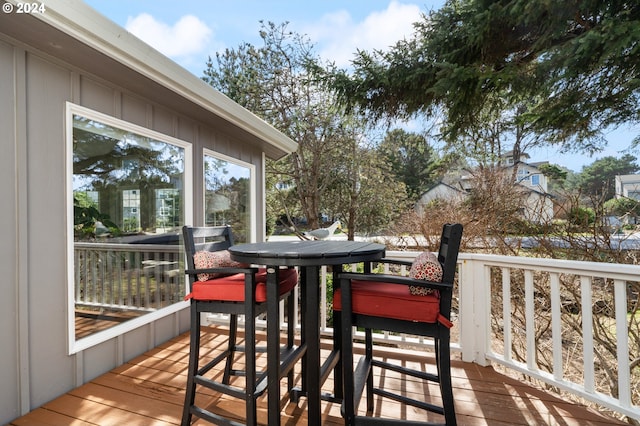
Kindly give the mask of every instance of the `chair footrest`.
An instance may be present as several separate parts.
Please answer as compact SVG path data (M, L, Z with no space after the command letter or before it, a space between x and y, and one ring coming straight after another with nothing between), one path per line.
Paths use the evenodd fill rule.
M229 385L216 381L207 378L199 375L198 375L193 378L195 383L208 388L215 391L229 395L233 397L241 399L245 399L246 395L244 389Z
M443 407L435 405L397 394L389 392L379 388L373 388L373 393L378 395L384 397L429 411L439 414L444 414L444 410ZM421 379L434 382L439 383L439 377L436 375L386 362L373 359L370 366L382 368Z
M223 361L226 360L229 355L229 351L227 350L217 356L212 360L203 366L198 369L196 373L197 376L201 376L205 374L218 364Z
M378 388L375 388L372 390L374 394L409 405L439 414L444 415L444 408L440 406L435 405L397 394L386 391Z
M382 368L404 374L421 379L439 383L439 378L437 375L417 370L378 360L373 359L371 363L373 366Z
M232 426L245 426L244 424L233 421L204 409L196 406L191 406L190 409L191 414L215 424L227 425Z
M336 349L333 349L321 367L320 382L321 387L333 371L336 366L340 360L340 351Z
M386 426L447 426L446 423L434 423L430 422L426 423L421 421L403 420L399 420L387 418L358 416L353 419L354 420L352 424L356 426L361 426L363 425L368 426L370 425L375 426L377 425Z
M287 375L290 370L294 368L295 364L299 361L306 352L307 348L306 344L295 347L287 348L281 351L280 355L281 359L278 379L280 379ZM263 374L265 375L259 379L255 394L255 395L260 396L267 390L268 380L267 374Z
M194 378L195 382L212 390L219 392L241 399L245 399L246 395L245 390L241 388L210 379L203 376L217 364L225 360L227 354L224 352L198 370L197 374ZM307 344L290 348L285 348L281 350L281 362L280 366L279 379L283 377L290 371L306 352ZM260 396L266 391L268 383L268 377L265 370L257 376L255 393L256 397ZM247 373L242 370L232 370L230 375L244 377Z

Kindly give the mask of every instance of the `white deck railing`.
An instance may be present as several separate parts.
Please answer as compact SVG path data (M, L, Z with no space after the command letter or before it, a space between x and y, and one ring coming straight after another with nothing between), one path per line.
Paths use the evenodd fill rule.
M494 362L640 421L640 402L632 399L632 387L637 390L640 385L640 373L638 339L640 316L638 301L640 266L507 256L472 254L460 254L459 290L460 336L459 343L463 361L481 363ZM515 340L525 351L516 358L512 349ZM630 348L629 326L633 327L634 347ZM609 383L617 383L617 387L610 388ZM495 344L500 336L503 344ZM630 356L637 361L631 365ZM630 313L630 306L636 312Z
M640 402L638 396L640 385L640 350L638 343L640 332L640 266L507 256L460 253L458 285L454 303L452 338L452 349L460 352L463 361L486 365L494 363L640 421ZM182 291L184 279L174 273L177 263L175 246L166 248L124 245L97 246L93 244L76 244L76 297L79 304L146 309L159 307L157 293L172 294ZM330 294L331 275L324 266L321 271L321 332L326 335L332 334ZM432 346L432 341L410 335L376 334L376 341L428 348ZM412 260L418 252L388 251L386 257ZM118 282L126 284L124 289L104 285L109 274L117 274ZM225 318L209 317L212 322L224 322Z
M185 280L179 261L182 252L177 245L99 243L91 242L75 242L74 247L74 264L75 302L77 306L103 309L137 311L145 312L159 309L182 300L185 292Z
M452 349L460 352L463 361L485 365L495 363L634 419L640 420L640 403L632 398L632 388L640 388L640 365L630 363L630 356L639 357L640 348L630 348L629 323L636 337L639 332L640 314L636 310L635 319L628 313L630 305L638 309L640 266L506 256L461 253L459 257L458 292L453 315L456 324L452 330ZM329 323L330 305L327 301L327 270L323 267L321 278L321 331L328 335L333 333ZM380 342L410 345L414 347L432 347L432 341L405 335L378 334L374 337ZM607 327L613 355L607 353L599 342L603 324ZM387 252L387 257L411 260L417 252ZM594 313L594 307L600 307L601 313ZM608 383L617 383L617 387L610 388ZM632 344L637 345L637 337Z

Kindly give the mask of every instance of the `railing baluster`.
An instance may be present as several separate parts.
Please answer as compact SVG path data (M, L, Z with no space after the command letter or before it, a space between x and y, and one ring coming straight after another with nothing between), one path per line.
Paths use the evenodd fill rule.
M617 339L618 381L618 395L621 405L629 408L631 404L631 393L630 395L631 384L629 358L629 347L627 338ZM628 336L627 311L627 299L626 282L622 280L614 280L615 315L616 321L616 336Z
M97 289L98 273L97 269L99 266L99 257L95 251L91 251L91 261L89 264L91 268L91 275L92 273L91 282L91 290L92 296L90 301L93 302L97 301L98 297L97 296L98 287Z
M555 380L563 380L564 374L562 361L563 357L562 338L561 307L560 284L559 273L552 272L550 275L550 289L551 305L552 327L552 339L553 361L553 375Z
M503 320L504 350L504 356L507 361L511 361L512 357L512 335L511 312L511 284L510 269L505 267L501 267L502 282L503 304Z
M593 324L592 295L592 278L584 275L580 277L581 287L581 308L582 318L583 356L584 386L586 392L591 393L595 392L594 363Z
M532 370L537 370L536 360L535 319L535 301L533 271L529 269L524 271L525 299L525 311L526 333L526 342L527 350L526 355L527 367Z

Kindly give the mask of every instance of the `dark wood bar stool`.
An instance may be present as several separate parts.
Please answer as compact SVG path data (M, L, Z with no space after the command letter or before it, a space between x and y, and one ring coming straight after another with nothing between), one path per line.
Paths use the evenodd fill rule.
M227 249L234 244L230 226L208 227L192 227L184 226L183 233L187 264L185 272L189 278L190 294L186 297L191 301L190 351L186 393L182 421L183 426L190 425L193 415L216 424L235 425L239 423L195 404L197 385L243 400L246 405L245 424L257 425L257 400L267 389L267 371L259 371L256 365L257 352L265 348L256 348L256 317L266 312L266 290L267 270L231 261ZM204 365L200 365L201 313L222 313L230 316L228 345L226 350ZM288 323L292 323L294 302L290 300L299 279L295 268L281 269L270 271L277 276L280 300L287 299ZM283 356L278 380L287 375L289 390L293 385L293 365L303 354L293 356ZM236 341L239 315L245 315L245 345L239 346ZM294 353L294 331L291 325L287 331L287 344L282 350L285 355ZM208 372L221 362L225 362L223 378L216 380L207 376ZM245 370L233 370L235 352L245 352ZM244 387L232 383L231 376L245 376Z
M365 273L340 273L340 289L336 290L334 297L334 310L341 311L342 345L342 355L344 394L342 412L346 425L398 425L419 423L403 420L371 417L373 410L373 394L443 415L446 425L456 425L456 421L450 369L450 314L458 254L463 228L461 224L445 224L443 228L440 245L437 257L426 251L412 262L384 259L379 262L400 265L411 266L410 277L387 274L371 273L371 264L366 264ZM374 358L372 330L381 330L430 337L434 339L437 373L432 374ZM439 384L443 405L437 405L404 395L395 394L374 384L373 368L381 368ZM354 373L352 332L354 326L365 328L365 355L360 359ZM367 416L358 416L358 406L365 387L367 398Z

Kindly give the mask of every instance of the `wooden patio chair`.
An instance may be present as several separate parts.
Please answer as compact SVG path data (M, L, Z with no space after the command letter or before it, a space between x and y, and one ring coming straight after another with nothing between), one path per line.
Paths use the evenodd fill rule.
M259 371L256 365L257 353L266 349L256 347L256 317L266 312L266 269L239 264L229 259L227 249L234 243L230 226L206 227L195 227L183 226L183 233L187 264L185 272L189 278L190 294L185 298L191 300L190 351L186 393L182 421L183 426L190 424L193 415L216 424L240 424L234 421L195 404L196 386L200 385L221 393L244 400L246 407L246 425L257 425L257 399L265 392L267 385L266 371ZM226 350L204 365L200 366L201 313L216 313L229 314L230 318L228 344ZM291 269L277 269L281 299L290 299L298 280L297 270ZM245 345L240 347L236 342L239 315L245 315ZM222 378L217 380L206 376L209 371L224 360L225 364ZM245 352L245 370L233 370L235 352ZM278 380L287 375L289 390L293 385L293 361L288 368L282 368ZM294 331L291 326L287 332L287 349L293 349ZM245 376L244 387L231 380L231 376ZM287 304L287 318L293 318L293 303L289 300Z
M391 424L407 424L406 420L372 418L374 394L443 415L446 425L456 425L455 413L450 371L450 314L458 254L463 228L461 224L445 224L443 229L437 258L430 253L425 253L412 262L384 259L379 262L400 265L411 266L410 277L371 273L371 265L365 265L365 273L340 273L340 287L334 295L334 310L341 311L342 355L344 390L342 412L346 425ZM434 338L436 362L436 374L419 371L374 358L372 330L382 330ZM387 369L424 380L437 382L440 388L443 404L437 405L379 388L374 385L373 368ZM360 359L354 373L352 332L354 327L365 328L365 355ZM358 416L358 406L366 384L367 393L367 416Z

